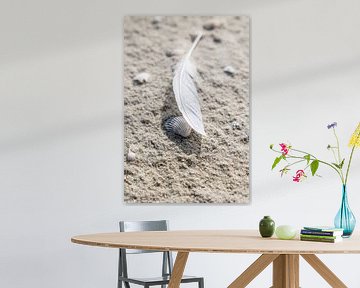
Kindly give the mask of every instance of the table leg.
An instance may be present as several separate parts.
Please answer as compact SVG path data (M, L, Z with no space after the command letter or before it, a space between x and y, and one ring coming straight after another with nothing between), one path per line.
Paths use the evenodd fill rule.
M287 254L282 254L274 260L273 265L273 284L272 288L299 288L299 255Z
M244 288L271 263L280 255L277 254L263 254L253 263L235 280L227 287L229 288Z
M302 254L301 256L316 270L331 287L340 288L347 288L347 286L329 269L316 255L312 254Z
M273 254L263 254L252 264L234 281L227 288L244 288L272 262L273 262L273 286L270 288L299 288L299 255L295 254L283 254L279 255ZM317 256L312 254L300 254L327 282L332 288L348 288Z
M176 258L173 269L168 287L169 288L179 288L186 264L188 258L189 252L178 252Z

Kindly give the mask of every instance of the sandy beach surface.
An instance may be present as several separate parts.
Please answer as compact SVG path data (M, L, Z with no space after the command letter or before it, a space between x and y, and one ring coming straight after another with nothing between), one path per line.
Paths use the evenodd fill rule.
M249 124L250 120L249 103L249 72L249 47L250 19L246 16L201 17L197 16L127 16L124 20L124 78L125 172L125 190L124 201L128 203L248 203L250 199L249 182ZM182 115L178 109L172 88L173 71L176 64L192 45L192 41L199 32L205 33L192 55L192 59L198 71L197 84L206 136L200 136L194 130L187 139L164 130L164 123L169 117ZM148 73L149 78L142 84L133 79L141 72ZM231 66L234 73L223 72L226 66Z

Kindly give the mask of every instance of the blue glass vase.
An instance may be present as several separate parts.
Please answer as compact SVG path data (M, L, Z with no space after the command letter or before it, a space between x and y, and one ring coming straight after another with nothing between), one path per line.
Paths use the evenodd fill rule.
M353 232L355 227L356 221L355 217L350 208L348 202L347 192L347 188L346 185L343 185L342 190L342 197L341 206L335 218L334 223L335 227L344 229L343 233L343 237L350 237Z

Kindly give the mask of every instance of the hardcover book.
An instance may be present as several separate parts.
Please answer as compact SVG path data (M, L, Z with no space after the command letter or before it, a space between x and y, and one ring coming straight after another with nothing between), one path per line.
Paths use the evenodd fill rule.
M304 235L311 235L328 236L340 236L344 233L343 232L342 230L334 231L328 231L312 230L302 229L300 233Z
M337 228L329 226L306 226L304 227L303 228L303 229L308 230L314 231L329 232L336 232L334 231L339 232L337 231L343 232L343 229L341 228Z
M342 237L340 236L331 236L315 235L308 235L300 234L301 238L319 239L342 239Z
M301 241L308 241L319 242L330 243L334 243L341 242L342 241L342 237L337 237L333 239L322 238L306 237L300 236Z

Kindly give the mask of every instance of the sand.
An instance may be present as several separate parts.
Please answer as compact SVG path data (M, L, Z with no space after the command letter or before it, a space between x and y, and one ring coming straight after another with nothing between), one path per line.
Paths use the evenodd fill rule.
M250 199L249 182L249 85L249 30L250 20L247 16L194 17L168 16L164 17L144 16L127 16L124 20L124 80L125 170L125 187L124 202L132 203L248 203ZM200 30L205 34L194 51L192 58L198 70L197 84L206 136L201 136L193 131L188 139L168 132L164 128L164 121L170 117L180 115L172 89L173 68L191 46L193 38ZM141 84L133 80L141 71L149 74L149 80ZM232 75L224 72L225 66L232 66L237 72ZM127 158L129 148L134 154Z

